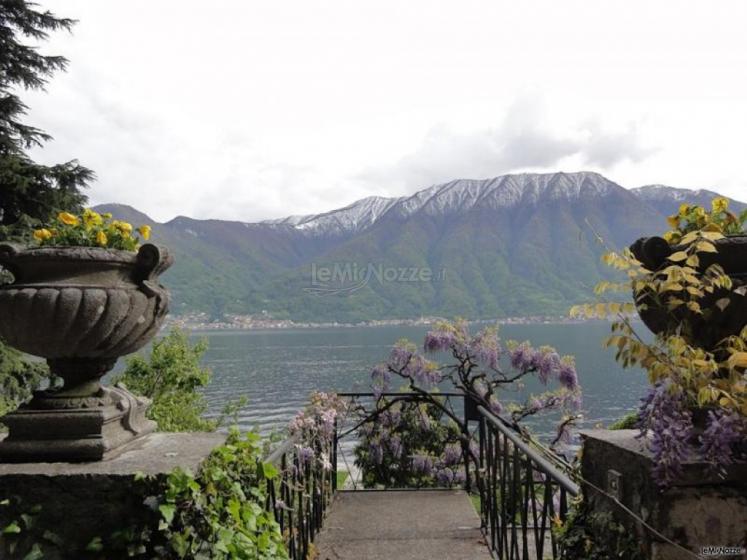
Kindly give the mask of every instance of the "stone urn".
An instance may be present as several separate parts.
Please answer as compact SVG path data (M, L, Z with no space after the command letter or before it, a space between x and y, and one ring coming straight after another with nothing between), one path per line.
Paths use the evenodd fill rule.
M11 462L52 461L91 461L110 456L125 444L154 430L155 423L145 418L148 400L136 397L122 387L103 387L99 380L112 369L119 357L136 351L149 342L158 331L168 311L169 293L158 281L158 276L172 264L173 259L165 248L146 243L136 252L86 247L45 247L24 249L11 245L0 245L0 264L14 276L14 282L0 286L0 337L9 345L29 354L45 358L53 374L64 380L61 389L36 392L30 402L2 418L10 433L0 444L0 460Z
M747 235L732 235L714 242L717 249L717 253L699 253L699 272L703 272L713 264L719 264L734 283L731 290L717 289L702 300L701 307L706 310L703 315L694 313L683 306L671 311L645 294L635 294L640 317L649 329L656 334L665 333L673 333L684 321L690 329L682 334L694 345L712 352L725 337L739 334L747 324ZM649 270L657 272L669 264L666 260L671 254L684 248L680 246L671 246L662 237L650 237L637 240L630 248L634 256ZM728 298L729 304L722 309L715 303L722 298ZM646 308L642 308L640 304L646 304Z

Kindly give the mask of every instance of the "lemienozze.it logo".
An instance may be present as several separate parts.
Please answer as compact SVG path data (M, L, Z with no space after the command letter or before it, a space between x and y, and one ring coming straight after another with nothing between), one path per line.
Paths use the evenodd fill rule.
M744 547L724 546L705 546L701 548L701 556L706 557L740 557L746 553L747 551Z
M318 295L342 295L351 294L374 282L381 284L388 283L426 283L444 280L446 273L445 268L435 272L430 267L399 267L387 266L377 263L360 264L352 262L320 265L312 262L311 269L311 285L304 288L305 291Z

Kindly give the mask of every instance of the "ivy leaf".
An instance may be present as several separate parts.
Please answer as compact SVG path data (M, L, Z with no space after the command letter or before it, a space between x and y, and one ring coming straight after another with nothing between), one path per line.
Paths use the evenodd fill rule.
M274 479L279 473L278 469L274 465L270 463L263 463L263 471L265 478L270 479Z
M40 548L37 544L34 544L30 552L25 556L24 556L23 560L41 560L44 556Z
M12 522L3 529L3 534L17 534L21 533L21 528L18 524L17 522Z
M94 537L86 546L85 550L91 552L100 552L104 549L101 537Z
M42 537L47 541L54 544L59 547L63 547L64 543L63 538L49 530L45 530Z
M241 508L239 502L236 500L230 500L227 509L231 516L237 523L241 521Z
M159 506L159 510L162 516L166 522L170 524L173 520L176 510L176 506L172 504L164 504Z

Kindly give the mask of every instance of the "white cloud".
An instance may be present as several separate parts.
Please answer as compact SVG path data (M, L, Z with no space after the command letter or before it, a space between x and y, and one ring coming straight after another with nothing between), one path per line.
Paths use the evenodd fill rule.
M360 174L357 178L374 191L378 185L385 185L398 192L411 192L416 188L448 181L454 178L485 178L516 171L553 169L573 158L583 166L612 170L622 161L639 162L655 152L655 148L643 146L634 124L630 124L623 130L605 131L597 118L556 131L552 128L552 120L545 110L542 98L535 94L526 94L509 106L501 123L497 127L458 132L445 125L435 127L427 134L418 148L391 165L379 165Z
M267 3L218 1L208 10L195 0L136 0L126 3L45 0L43 6L80 21L73 35L59 34L43 49L66 55L71 61L69 73L54 77L46 94L29 94L30 121L56 136L37 156L50 163L75 157L94 169L100 178L90 191L92 202L127 202L163 221L178 214L250 220L329 210L370 194L405 194L432 183L463 177L484 177L518 170L594 169L627 187L656 183L712 188L747 200L747 180L742 173L743 132L747 126L747 37L743 32L747 3L727 0L714 4L684 5L673 0L591 3L581 0L522 3L489 0L348 2L337 0Z

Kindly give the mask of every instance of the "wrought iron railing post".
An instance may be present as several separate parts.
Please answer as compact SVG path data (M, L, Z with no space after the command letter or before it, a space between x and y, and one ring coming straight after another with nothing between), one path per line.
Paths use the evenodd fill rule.
M556 520L565 521L568 511L568 496L576 496L579 492L578 485L546 458L534 447L505 425L502 420L480 406L481 419L479 429L481 484L480 490L482 527L491 551L500 560L543 560L547 558L558 559L560 551L551 527Z

